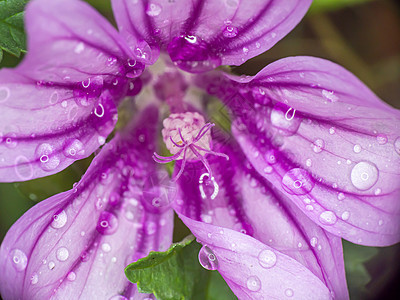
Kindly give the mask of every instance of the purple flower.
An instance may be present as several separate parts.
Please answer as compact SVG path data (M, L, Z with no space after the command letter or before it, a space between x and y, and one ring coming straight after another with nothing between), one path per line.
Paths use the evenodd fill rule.
M125 278L123 267L154 250L166 250L172 241L173 209L204 246L199 254L200 263L207 269L218 269L239 299L277 298L322 299L348 299L341 238L363 245L384 246L400 241L400 135L396 132L400 125L400 112L385 104L348 71L328 61L310 57L293 57L280 60L266 67L254 77L237 77L215 69L221 65L239 64L269 49L300 21L312 1L300 0L283 5L281 1L261 0L250 3L236 0L162 1L112 0L119 33L86 4L73 0L37 0L29 4L26 13L29 52L23 63L14 70L0 70L0 103L3 114L0 123L0 179L7 182L28 180L56 173L77 160L88 156L104 143L117 122L116 109L125 96L137 96L127 106L135 111L135 117L102 148L83 177L71 190L42 201L20 218L9 231L0 248L0 290L4 299L131 299L152 299L152 295L139 294L136 287ZM206 107L212 100L211 96L219 97L229 111L231 123L231 130L225 132L206 119ZM172 182L160 165L176 159ZM158 133L163 118L162 142L173 156L161 155Z

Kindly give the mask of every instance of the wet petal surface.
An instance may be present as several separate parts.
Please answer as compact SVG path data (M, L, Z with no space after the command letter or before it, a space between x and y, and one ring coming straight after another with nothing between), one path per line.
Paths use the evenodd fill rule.
M161 190L156 163L151 160L151 155L154 150L155 129L159 113L154 107L144 112L136 127L118 135L100 151L80 182L71 190L54 196L36 205L17 221L9 231L0 248L0 267L7 275L0 278L0 288L2 296L9 299L79 299L123 297L145 298L145 295L138 295L136 287L127 280L124 273L124 266L148 254L149 250L167 250L172 240L173 215L171 210L161 204L153 205L150 200L165 194Z
M189 163L179 182L179 197L176 203L176 211L193 220L234 230L252 237L271 248L262 254L261 265L266 268L274 267L275 262L272 258L278 253L287 255L306 267L325 284L337 299L348 299L344 269L341 240L312 222L305 214L300 211L284 193L278 191L253 168L241 151L238 144L231 140L221 140L214 144L215 150L229 155L229 161L217 158L210 159L210 165L214 172L214 180L210 180L205 174L206 170L200 163ZM216 269L219 262L207 260L207 253L211 253L208 248L204 248L204 254L199 254L200 262L208 269ZM212 243L213 237L210 233L204 244L208 247L208 242ZM267 281L274 279L262 278L262 280Z
M64 169L74 161L88 156L102 144L117 122L116 105L120 100L122 94L127 92L130 87L139 84L136 78L145 67L138 61L130 59L134 55L114 28L92 8L83 2L59 0L55 1L39 0L29 4L26 11L26 19L28 38L28 54L20 65L14 69L1 69L0 74L0 108L2 112L0 123L0 179L7 182L27 180L52 174Z
M213 84L206 85L209 92L220 96L234 113L235 120L232 126L232 130L246 155L258 172L285 194L308 216L316 223L328 231L358 244L381 246L394 244L400 240L400 202L398 201L400 193L400 157L398 149L398 128L400 124L400 113L383 102L350 73L337 65L321 59L306 57L294 57L278 61L266 67L256 77L240 78L229 77L231 81L213 79ZM204 79L199 83L204 86L208 79Z
M153 62L157 59L160 49L167 50L173 61L184 70L196 73L213 69L218 66L231 64L238 65L251 58L266 51L287 34L303 17L312 1L307 0L298 0L283 4L281 1L269 0L244 1L236 0L198 0L189 2L185 0L165 1L154 0L150 1L122 0L113 0L113 8L120 31L124 33L128 41L138 44L143 43L143 45L138 47L137 51Z

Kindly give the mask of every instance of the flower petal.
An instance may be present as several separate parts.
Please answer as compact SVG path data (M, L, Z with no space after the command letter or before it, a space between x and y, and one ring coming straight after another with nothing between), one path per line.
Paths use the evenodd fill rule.
M133 60L129 60L130 50L114 28L92 8L83 2L72 0L37 0L28 5L26 13L26 25L28 33L28 54L22 63L15 69L1 69L0 74L0 108L2 115L0 122L0 180L9 182L27 180L52 174L58 172L77 160L88 156L102 144L113 129L117 119L116 104L129 87L136 84L126 76L136 77L142 71L143 65Z
M293 299L330 299L332 298L328 289L314 274L297 261L249 236L236 231L201 222L188 218L183 215L178 215L191 230L200 242L208 247L207 252L214 254L212 261L233 291L239 299L264 299L261 297L267 297L273 299L283 299L287 297L293 297Z
M232 130L246 155L258 172L267 179L278 189L291 198L302 211L319 225L328 231L358 244L374 246L390 245L400 241L400 137L398 130L400 123L400 112L390 107L378 98L353 75L339 66L326 60L309 57L294 57L278 61L266 67L256 77L224 79L217 84L214 77L213 82L208 88L209 92L218 94L234 112L236 120Z
M166 1L155 0L147 1L123 0L112 0L113 7L119 28L131 40L137 44L137 40L147 42L147 53L153 51L155 60L160 49L167 49L173 61L181 68L187 71L196 73L212 69L221 65L238 65L251 58L266 51L282 38L297 25L311 4L311 0L298 0L284 3L278 0L254 0L250 1L230 0L206 0L188 1L184 0Z
M160 190L157 182L158 176L156 165L151 158L154 149L158 111L153 107L143 113L135 128L117 136L101 150L80 182L71 190L54 196L36 205L15 223L7 234L0 249L0 267L7 276L0 276L0 292L5 299L107 299L119 295L138 297L136 287L127 280L124 273L124 266L146 255L151 250L164 250L168 248L172 240L173 215L172 210L147 204L149 192L154 198Z
M203 175L207 171L200 163L189 163L179 182L180 201L176 201L176 210L189 218L222 227L232 229L251 236L268 246L294 259L302 264L312 272L330 289L337 299L348 299L348 295L344 267L341 239L327 232L307 218L290 200L287 196L279 192L261 176L253 168L234 141L230 141L223 143L214 140L214 150L224 153L229 156L229 160L208 157L214 178L213 182ZM218 187L216 196L215 189L215 182Z

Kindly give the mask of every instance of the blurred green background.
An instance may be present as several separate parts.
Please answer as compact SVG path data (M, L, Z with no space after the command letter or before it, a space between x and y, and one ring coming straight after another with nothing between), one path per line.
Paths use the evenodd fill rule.
M315 0L311 9L299 26L269 51L251 60L239 67L234 68L234 72L252 75L259 71L267 64L280 58L295 55L306 55L326 58L342 65L354 73L363 81L381 98L396 108L400 108L400 9L396 0ZM400 299L399 285L400 245L382 248L364 247L344 242L346 270L351 299ZM57 175L22 183L0 184L0 242L11 225L28 209L36 203L54 194L70 189L73 183L78 181L90 163L91 157L73 165ZM113 20L109 0L89 0L90 3L109 19ZM12 67L18 64L22 57L16 58L5 52L0 67Z

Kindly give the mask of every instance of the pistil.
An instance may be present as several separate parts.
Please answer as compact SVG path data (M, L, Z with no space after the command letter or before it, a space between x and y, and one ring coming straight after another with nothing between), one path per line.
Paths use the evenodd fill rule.
M186 113L173 114L163 121L164 128L162 131L164 141L173 156L165 157L154 152L153 159L159 163L166 163L177 160L182 160L181 168L173 180L177 181L183 172L187 162L191 162L200 160L208 171L208 176L213 182L214 180L213 173L210 165L206 157L207 154L223 157L228 160L230 159L226 154L212 151L211 148L212 141L211 136L211 128L216 125L212 123L205 123L204 118L196 112L184 112Z

